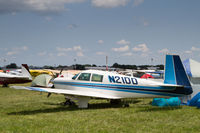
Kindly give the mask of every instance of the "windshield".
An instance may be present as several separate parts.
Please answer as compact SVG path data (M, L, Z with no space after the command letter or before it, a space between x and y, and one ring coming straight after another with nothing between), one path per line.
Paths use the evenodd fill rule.
M74 80L75 80L79 74L80 73L77 74L71 78Z

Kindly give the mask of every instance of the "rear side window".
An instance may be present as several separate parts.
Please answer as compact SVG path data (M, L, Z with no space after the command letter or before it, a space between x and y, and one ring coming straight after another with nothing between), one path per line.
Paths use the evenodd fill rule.
M103 78L103 75L95 74L93 74L92 77L92 81L97 82L102 82Z
M79 77L78 76L78 80L80 80L89 81L90 79L91 74L89 73L81 73Z

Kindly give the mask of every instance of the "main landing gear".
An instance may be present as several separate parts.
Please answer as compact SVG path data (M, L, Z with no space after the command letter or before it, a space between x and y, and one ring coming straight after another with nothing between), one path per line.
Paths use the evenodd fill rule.
M121 99L110 99L110 104L113 105L120 105L120 104L124 106L122 107L129 107L129 104L127 103L122 103Z
M66 98L66 102L65 100L64 105L75 105L75 102L71 101L70 99Z
M78 108L88 108L88 103L90 99L89 97L85 97L77 96L78 97L70 96L66 96L65 100L66 99L66 101L64 103L64 105L73 105L77 104L78 106ZM74 102L75 101L77 102Z

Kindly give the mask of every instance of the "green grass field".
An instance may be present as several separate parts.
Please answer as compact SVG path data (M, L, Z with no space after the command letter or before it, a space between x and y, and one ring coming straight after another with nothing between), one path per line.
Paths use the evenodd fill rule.
M75 106L71 107L67 106L64 106L60 103L64 102L64 96L52 94L50 98L47 98L47 94L45 93L36 92L23 90L16 90L9 88L4 88L0 87L0 133L50 133L64 133L79 132L83 133L94 132L107 132L111 133L126 132L136 132L141 133L148 132L164 132L169 133L173 132L178 133L187 132L200 132L200 110L195 107L182 106L178 108L164 108L154 107L150 105L151 99L141 99L127 100L123 102L130 103L130 107L126 108L121 105L117 106L111 106L107 100L91 100L90 102L89 109L79 109Z

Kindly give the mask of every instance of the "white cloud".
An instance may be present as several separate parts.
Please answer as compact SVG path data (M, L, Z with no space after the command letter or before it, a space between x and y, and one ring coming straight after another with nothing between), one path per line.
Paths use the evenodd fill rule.
M144 52L142 53L146 52L150 51L149 50L146 44L141 44L137 45L137 46L133 48L133 51L140 52Z
M105 42L103 40L99 40L97 41L99 44L103 44Z
M183 51L185 52L183 53L190 54L194 52L199 52L200 50L200 48L199 48L192 46L190 50Z
M136 6L142 5L141 4L145 1L143 0L134 0L134 1L133 5Z
M82 46L75 46L74 45L73 50L76 51L82 50L81 47Z
M117 48L112 48L113 51L118 52L125 52L129 50L129 46L127 45L125 45L125 46Z
M191 51L200 51L200 48L199 48L192 46L191 49Z
M130 56L134 55L130 52L126 53L124 53L123 56Z
M112 8L121 6L125 6L129 1L130 0L91 0L92 4L93 5L97 7L104 8Z
M56 55L60 57L61 56L67 56L67 54L65 53L61 53L63 52L59 53Z
M183 53L190 54L193 52L189 50L188 50Z
M22 46L24 47L19 48L20 51L20 49L26 51L28 50L28 47L26 46Z
M21 46L23 47L13 48L12 47L11 51L9 51L5 54L9 56L10 56L18 54L24 51L27 51L28 49L28 47L26 46Z
M86 0L1 0L0 3L0 13L9 13L18 12L22 11L29 12L46 13L44 14L53 13L58 13L63 11L67 9L65 9L65 4L71 3L82 2Z
M57 47L56 49L58 52L57 56L66 56L67 54L65 53L70 52L76 52L76 55L80 57L84 56L83 51L80 45L76 45L78 46L74 46L71 48L65 48Z
M8 51L6 55L10 56L18 54L18 51L9 51L9 53Z
M72 48L63 48L57 47L56 50L60 52L65 52L72 51Z
M82 51L78 51L80 52L77 52L77 56L79 57L83 57L84 55Z
M130 42L123 39L124 40L121 40L115 43L119 44L126 45L130 44Z
M163 48L165 49L158 50L158 53L161 53L166 54L170 52L167 48Z
M107 53L103 52L96 52L97 55L105 55Z

